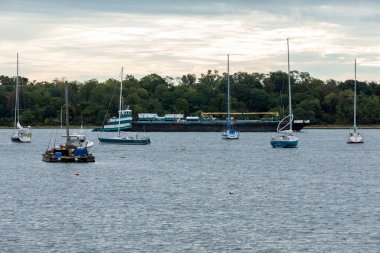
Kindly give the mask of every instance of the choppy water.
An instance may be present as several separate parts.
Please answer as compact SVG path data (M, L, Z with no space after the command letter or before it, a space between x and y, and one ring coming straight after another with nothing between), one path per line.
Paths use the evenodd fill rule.
M226 141L221 139L219 133L148 133L153 144L147 146L131 146L97 145L92 149L97 161L92 164L49 164L41 161L41 154L47 147L52 130L33 130L33 143L27 144L10 143L11 130L0 130L0 252L380 252L380 130L365 130L366 143L361 145L350 145L345 143L348 130L305 130L298 134L300 141L298 149L274 149L268 144L273 133L242 133L239 141ZM89 139L96 140L96 133L88 132Z

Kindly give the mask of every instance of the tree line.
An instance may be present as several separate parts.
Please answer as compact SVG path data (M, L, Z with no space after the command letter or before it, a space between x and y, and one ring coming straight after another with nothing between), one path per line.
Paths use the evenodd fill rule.
M100 126L108 116L116 116L118 109L118 98L120 81L111 78L103 82L94 79L82 82L57 79L50 82L31 82L25 77L19 77L20 91L20 109L21 121L23 125L55 125L60 124L61 110L64 104L64 87L66 82L69 86L70 120L73 124L95 125ZM137 114L147 112L163 115L167 113L181 113L187 116L199 115L203 112L226 112L227 74L209 70L198 77L193 74L188 74L178 78L150 74L139 79L131 75L126 75L123 82L123 104L129 106L133 111L134 120L137 120ZM339 81L331 80L324 81L310 76L307 72L292 71L290 75L292 87L292 102L295 119L309 119L312 124L341 124L348 125L352 124L353 114L354 80ZM231 111L236 112L262 112L275 111L286 115L288 108L288 73L277 71L268 74L240 72L230 75L231 95ZM357 118L358 124L380 124L380 85L375 82L357 81ZM14 119L14 109L16 77L11 77L0 75L0 126L12 126Z

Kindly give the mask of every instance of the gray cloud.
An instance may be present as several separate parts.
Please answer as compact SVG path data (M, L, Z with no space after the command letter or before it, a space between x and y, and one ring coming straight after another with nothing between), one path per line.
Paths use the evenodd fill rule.
M4 60L0 65L5 74L12 75L14 71L14 63L11 67L7 62L13 62L15 52L20 51L21 60L25 59L22 68L26 76L44 80L62 76L80 80L94 78L104 79L118 73L120 66L125 66L129 73L138 76L153 72L164 75L178 76L188 73L198 74L216 68L225 72L225 57L227 53L240 54L231 60L232 71L266 72L286 69L286 38L290 36L292 68L301 71L310 72L312 76L325 79L346 79L351 72L353 58L361 58L363 73L362 78L368 80L377 80L375 68L380 67L380 49L376 42L380 40L378 31L379 19L378 10L380 6L376 1L367 1L356 4L339 1L208 1L151 1L91 0L71 1L14 0L10 1L0 0L0 30L4 36L0 43L0 53Z

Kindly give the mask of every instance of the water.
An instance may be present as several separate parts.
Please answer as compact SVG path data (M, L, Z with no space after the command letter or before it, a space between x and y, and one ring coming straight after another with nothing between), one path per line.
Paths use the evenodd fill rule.
M52 130L33 130L33 142L29 144L10 143L11 130L0 130L0 252L380 252L380 145L380 130L365 130L365 144L345 144L348 130L305 130L299 134L299 149L273 149L269 142L273 133L242 133L239 141L223 141L219 133L148 133L153 144L146 146L135 146L95 145L93 151L97 162L90 164L50 164L41 161L41 155L48 145ZM95 141L98 134L89 132L88 138Z

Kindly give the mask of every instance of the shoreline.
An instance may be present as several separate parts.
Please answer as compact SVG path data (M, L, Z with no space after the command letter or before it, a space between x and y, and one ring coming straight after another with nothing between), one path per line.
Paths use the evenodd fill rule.
M353 127L350 125L308 125L310 126L306 126L302 129L350 129ZM359 126L356 128L361 129L380 129L380 125L366 125L362 126Z
M303 127L303 129L349 129L353 127L350 125L311 125ZM31 129L60 129L60 127L50 126L31 126ZM359 129L380 129L380 125L364 125L362 126L358 126ZM82 126L83 129L92 129L99 128L99 126ZM10 129L14 129L14 127L0 126L0 129L5 129L9 130ZM81 129L81 126L77 126L73 125L74 126L70 126L70 129ZM65 129L64 127L63 130Z
M60 125L59 127L51 126L30 126L30 129L56 129L61 130ZM82 129L80 128L87 129L93 129L98 127L92 126L77 126L73 125L69 127L71 128L69 129ZM14 127L0 126L0 129L15 129ZM65 127L63 127L62 130L65 130ZM23 128L27 128L29 127L25 127Z

